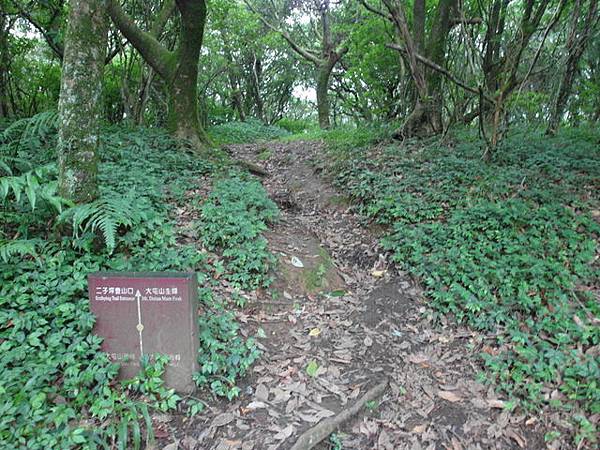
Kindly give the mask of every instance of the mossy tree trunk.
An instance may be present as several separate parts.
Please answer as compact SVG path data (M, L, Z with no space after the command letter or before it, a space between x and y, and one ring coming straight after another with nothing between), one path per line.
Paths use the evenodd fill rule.
M181 17L180 45L176 52L176 57L171 63L173 71L171 78L169 122L168 120L169 129L179 138L186 139L198 146L204 146L209 140L199 120L198 94L197 90L198 72L198 62L203 41L203 37L207 12L205 0L177 0L176 5Z
M9 32L12 25L8 20L8 16L4 14L0 14L0 117L10 117L10 112L8 91L9 85L9 71L10 59L8 41ZM0 2L0 10L3 6L1 0Z
M99 127L102 113L100 100L102 89L102 82L107 41L108 19L105 0L69 0L70 9L66 34L62 71L59 104L59 125L58 142L59 182L61 195L76 202L87 202L93 200L98 194L97 177L97 169L99 137Z
M198 149L208 146L209 140L199 119L199 108L197 87L198 73L198 61L202 44L207 12L205 0L166 0L150 32L142 31L123 10L117 0L109 0L109 13L114 23L121 32L138 51L149 65L155 70L168 86L169 107L167 124L170 132L179 138L187 140ZM179 10L181 21L181 32L178 49L170 51L159 42L160 30L175 9Z
M326 129L330 128L330 111L329 90L330 78L334 65L337 63L338 59L334 57L334 58L325 62L317 67L317 71L316 94L318 115L319 125L321 129Z

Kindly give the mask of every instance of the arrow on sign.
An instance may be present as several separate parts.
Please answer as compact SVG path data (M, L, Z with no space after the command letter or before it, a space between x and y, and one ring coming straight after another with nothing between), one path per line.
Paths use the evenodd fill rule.
M141 294L139 290L137 290L135 296L137 301L138 323L136 327L139 333L140 353L140 357L144 356L143 355L143 343L142 334L144 327L142 323L141 310Z

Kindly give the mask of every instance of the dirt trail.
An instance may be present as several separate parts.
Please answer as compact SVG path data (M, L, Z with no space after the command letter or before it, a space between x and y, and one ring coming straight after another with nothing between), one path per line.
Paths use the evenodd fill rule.
M243 383L243 393L237 401L216 403L199 416L170 425L180 448L265 450L290 448L302 432L353 404L367 390L386 377L390 383L384 395L349 422L337 434L345 449L433 449L544 448L535 418L510 414L501 408L503 402L488 388L476 381L477 360L470 348L480 348L486 337L452 326L433 326L418 283L390 266L374 235L349 208L342 192L337 192L317 173L311 161L322 150L317 143L294 142L230 146L231 153L266 167L270 174L262 183L282 210L282 218L267 235L271 250L279 259L275 283L269 291L258 293L241 316L247 334L254 334L261 328L267 337L258 340L264 354ZM330 448L327 441L315 448ZM307 374L308 365L317 373Z

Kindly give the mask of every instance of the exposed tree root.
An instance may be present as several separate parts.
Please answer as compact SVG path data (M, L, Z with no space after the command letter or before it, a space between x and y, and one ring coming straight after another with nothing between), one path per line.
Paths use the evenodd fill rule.
M361 410L367 402L371 401L380 396L385 390L388 385L388 380L386 379L366 392L357 402L350 407L344 410L337 415L327 419L319 423L302 434L290 450L309 450L313 448Z
M253 174L265 177L269 175L268 171L262 167L258 165L246 160L237 159L236 158L235 163L251 172Z

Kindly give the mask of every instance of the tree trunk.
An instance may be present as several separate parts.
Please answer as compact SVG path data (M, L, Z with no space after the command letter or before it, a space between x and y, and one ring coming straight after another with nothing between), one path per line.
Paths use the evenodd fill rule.
M329 84L330 76L333 66L330 64L324 64L317 68L317 85L316 94L319 125L321 129L326 129L330 128L330 116L329 91Z
M432 113L433 109L431 103L424 69L418 62L418 56L417 45L409 29L408 21L402 4L384 0L384 3L389 12L397 34L398 38L403 41L403 55L407 60L412 80L413 80L417 96L417 99L413 110L401 128L394 133L394 137L399 138L404 138L414 136L423 136L434 132Z
M413 9L413 35L415 46L416 51L421 55L425 46L425 14L426 16L425 0L414 0Z
M8 37L10 29L10 25L8 21L7 15L0 14L0 117L8 117L10 114L8 89L9 81L9 75L10 59L8 41Z
M567 48L567 58L564 72L560 82L557 96L554 104L546 133L553 136L558 130L568 98L571 92L573 81L577 73L577 70L580 59L586 47L594 24L597 19L597 14L598 0L590 0L589 7L581 32L577 33L581 17L581 12L582 0L576 0L571 22L570 31L566 46Z
M400 129L394 133L394 138L401 139L412 137L426 137L437 133L440 131L436 128L435 115L435 107L431 101L424 101L418 98L412 111Z
M271 24L248 3L245 4L254 12L257 13L265 25L272 30L280 34L297 54L314 65L317 71L316 80L317 109L320 128L325 129L330 128L330 108L328 92L330 75L336 63L349 51L349 47L337 42L345 40L340 38L335 39L332 35L330 24L330 0L325 0L321 2L317 2L317 7L321 20L321 31L320 33L321 45L320 51L310 50L303 47L293 40L289 33L278 28ZM338 45L336 49L336 42Z
M99 128L102 111L100 99L102 91L102 81L108 29L105 0L69 0L70 9L65 41L65 46L62 70L59 104L59 127L58 140L59 182L61 195L76 202L89 202L97 196L97 150L99 143Z
M546 134L550 135L554 135L558 130L568 98L570 94L572 83L575 77L577 69L576 64L573 63L571 57L568 60L566 69L561 80L556 99L554 103L547 130L546 129Z
M205 0L176 0L176 5L180 12L181 18L181 24L180 45L178 51L178 61L171 81L170 92L170 108L168 118L168 128L176 137L188 140L198 147L204 147L209 141L208 137L200 124L198 112L198 95L197 91L198 69L198 62L203 41L203 37L207 12Z
M264 122L267 122L264 110L264 104L263 100L261 96L262 74L262 61L253 54L254 60L252 68L252 72L251 83L252 88L250 90L254 99L256 113L259 119Z
M430 36L427 55L430 60L441 67L446 68L446 46L447 38L451 28L450 16L456 5L456 0L440 0L436 12ZM443 105L442 74L434 70L429 70L426 77L427 89L432 98L429 101L429 119L432 129L436 133L443 131L442 115Z
M109 0L109 12L114 23L128 40L140 53L146 62L155 70L168 86L169 106L167 125L169 131L177 137L191 142L198 149L206 147L210 142L199 119L199 109L197 88L198 70L198 61L202 44L207 12L205 0L176 0L175 4L180 13L181 21L180 44L175 52L169 51L158 41L156 31L152 33L142 31L122 9L118 0ZM162 23L172 10L172 1L166 0L157 20ZM162 27L155 25L152 30L157 30Z

